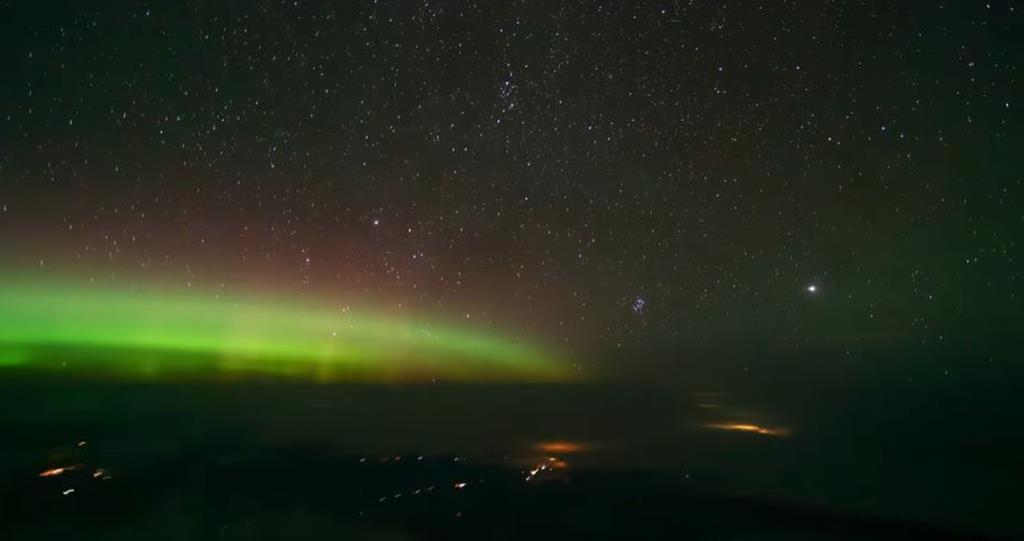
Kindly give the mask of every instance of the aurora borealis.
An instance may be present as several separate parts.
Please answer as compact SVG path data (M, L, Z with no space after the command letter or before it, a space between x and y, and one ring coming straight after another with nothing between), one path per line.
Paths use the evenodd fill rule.
M171 379L182 376L239 377L243 375L279 376L317 381L547 381L567 379L570 373L546 353L513 340L445 325L431 325L406 318L360 315L343 309L285 299L233 298L182 292L126 291L83 286L72 283L9 283L0 288L0 367L58 368L150 379Z

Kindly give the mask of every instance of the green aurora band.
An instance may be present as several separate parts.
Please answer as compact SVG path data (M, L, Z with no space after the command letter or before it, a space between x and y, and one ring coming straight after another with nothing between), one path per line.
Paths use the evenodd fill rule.
M326 382L351 381L397 382L404 381L516 382L573 380L572 371L539 349L487 334L440 325L430 325L396 317L358 315L322 305L278 299L236 298L181 292L101 289L65 283L8 283L0 286L0 370L55 371L148 380L203 378L229 379L267 377Z

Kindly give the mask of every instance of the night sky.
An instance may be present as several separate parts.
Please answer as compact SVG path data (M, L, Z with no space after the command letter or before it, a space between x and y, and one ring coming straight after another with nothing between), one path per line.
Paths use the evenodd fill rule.
M942 355L970 350L969 367L1012 361L1022 308L1022 170L1021 73L1024 27L1020 6L1008 1L532 2L160 2L138 3L0 1L3 76L0 80L0 245L4 273L55 280L90 280L112 288L165 283L207 295L257 291L344 304L354 300L384 312L456 323L560 350L580 372L601 376L640 371L673 375L736 353L745 372L771 365L759 353L783 356L817 352L868 364L876 352L934 360L906 367L904 375L956 376L959 367Z
M982 539L985 534L1022 538L1024 318L1024 2L1012 0L712 0L583 2L574 0L156 0L150 1L0 0L0 503L0 539L290 538L455 539Z

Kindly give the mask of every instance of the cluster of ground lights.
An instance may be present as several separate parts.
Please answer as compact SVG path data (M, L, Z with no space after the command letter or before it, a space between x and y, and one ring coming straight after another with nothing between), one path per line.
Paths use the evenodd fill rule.
M455 381L464 382L558 381L572 378L566 364L557 362L549 352L514 339L469 329L393 316L384 316L288 298L238 297L179 291L98 288L70 282L28 283L21 281L0 285L0 370L63 371L78 374L153 379L157 380L196 377L238 378L255 377L292 378L316 381Z

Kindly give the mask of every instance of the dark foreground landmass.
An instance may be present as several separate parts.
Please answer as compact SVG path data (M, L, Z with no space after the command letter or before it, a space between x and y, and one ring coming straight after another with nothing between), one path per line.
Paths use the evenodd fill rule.
M6 504L2 511L4 539L294 539L338 537L380 539L645 539L660 538L719 539L990 539L973 532L954 531L907 520L861 516L830 510L727 494L687 481L684 475L653 471L552 471L526 482L529 467L478 464L456 457L344 457L324 448L285 448L220 450L223 454L186 454L174 460L152 464L140 471L110 469L80 462L75 469L53 477L24 476L9 481L2 496Z
M1021 476L1017 433L1012 426L1012 384L991 386L984 397L943 391L873 390L786 400L736 392L620 387L318 386L259 384L134 385L54 378L5 381L0 396L3 460L0 464L0 538L7 539L904 539L1012 539L1017 531L1013 496ZM765 431L708 429L725 421L757 423Z

